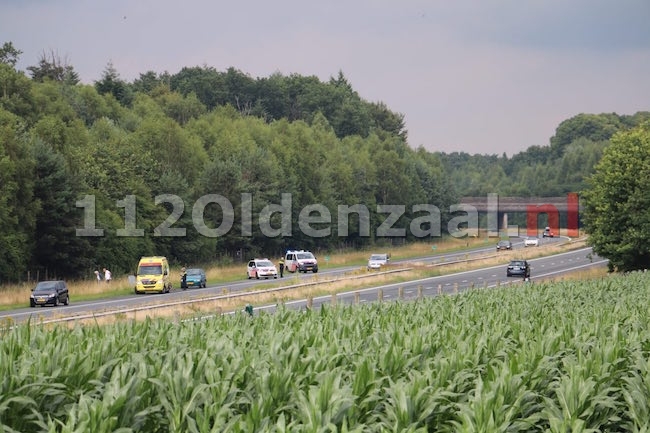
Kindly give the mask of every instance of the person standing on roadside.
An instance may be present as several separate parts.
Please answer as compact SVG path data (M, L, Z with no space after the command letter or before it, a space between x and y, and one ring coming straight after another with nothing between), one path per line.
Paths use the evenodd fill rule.
M279 267L280 275L281 279L283 277L284 267L284 257L281 257L279 261Z
M110 271L106 268L103 269L104 273L104 280L107 282L105 283L110 283L112 276Z
M101 276L98 270L95 270L94 273L96 277L98 285L101 281Z
M180 271L181 275L181 287L182 289L186 289L187 287L187 275L186 268L184 267L182 267Z

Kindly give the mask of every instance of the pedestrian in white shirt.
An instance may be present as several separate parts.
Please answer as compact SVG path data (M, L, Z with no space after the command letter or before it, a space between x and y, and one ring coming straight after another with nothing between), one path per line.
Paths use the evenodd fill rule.
M107 282L105 283L110 283L111 279L111 272L106 268L103 269L104 273L104 280Z

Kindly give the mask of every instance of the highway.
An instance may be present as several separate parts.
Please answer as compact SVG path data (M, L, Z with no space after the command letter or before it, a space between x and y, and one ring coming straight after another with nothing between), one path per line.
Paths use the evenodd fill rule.
M245 280L210 286L203 289L192 289L185 291L177 289L168 294L140 295L131 295L90 301L76 302L72 293L70 306L26 308L0 312L0 322L5 321L20 323L29 319L43 321L62 316L79 316L97 314L101 312L133 308L146 308L152 304L168 303L193 300L224 295L225 290L229 293L249 292L259 285L274 286L286 281L285 285L310 282L315 280L325 282L329 279L341 278L345 274L360 268L358 265L333 269L322 268L318 274L287 274L284 279L271 280ZM416 298L420 290L423 296L437 295L439 288L442 293L451 293L465 290L470 287L490 287L522 281L520 279L505 277L505 263L502 265L392 285L375 287L337 295L337 302L351 303L377 301L379 290L383 291L383 300L397 299L400 289L404 299ZM591 249L583 249L548 257L530 260L532 280L553 276L592 266L604 266L608 261L595 256L590 256ZM491 244L480 248L453 253L441 253L415 259L393 261L394 265L404 266L415 262L426 265L431 265L469 259L495 253L495 246ZM314 308L332 301L330 295L312 299ZM284 305L303 309L307 304L307 300L288 302ZM255 311L274 311L275 305L256 306ZM523 239L512 243L514 248L523 248ZM560 242L559 238L543 240L545 242Z
M513 284L528 284L522 278L506 277L506 265L498 265L475 270L472 270L418 280L385 285L337 294L336 304L345 304L377 302L381 291L383 301L398 300L401 292L403 300L416 300L421 291L422 296L436 296L440 293L445 294L460 293L471 288L490 288ZM608 261L592 254L590 247L542 258L528 260L531 266L531 282L548 278L560 277L564 274L597 266L604 267ZM327 295L312 299L312 309L332 302L332 296ZM290 308L303 309L307 307L307 300L288 301L284 305ZM274 311L278 305L267 305L254 308L254 311Z

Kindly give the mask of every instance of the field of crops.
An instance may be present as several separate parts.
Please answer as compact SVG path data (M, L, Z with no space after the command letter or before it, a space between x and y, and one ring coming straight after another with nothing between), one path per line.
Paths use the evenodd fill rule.
M525 284L418 301L331 308L307 312L280 310L277 314L252 317L241 315L178 323L154 320L105 326L46 329L36 326L0 331L0 432L15 432L301 432L647 432L650 426L650 274L638 273L593 281Z

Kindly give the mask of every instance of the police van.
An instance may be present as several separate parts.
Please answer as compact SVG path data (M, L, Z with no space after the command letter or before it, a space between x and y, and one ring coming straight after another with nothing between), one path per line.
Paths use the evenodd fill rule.
M285 270L292 272L301 272L305 273L309 271L316 273L318 272L318 263L316 258L311 252L303 250L288 250L285 255Z

